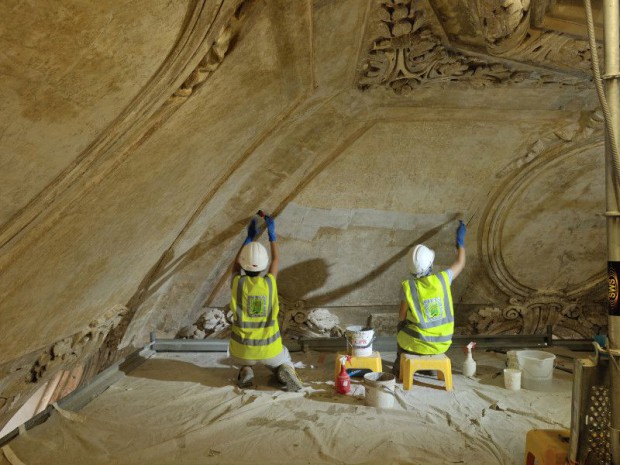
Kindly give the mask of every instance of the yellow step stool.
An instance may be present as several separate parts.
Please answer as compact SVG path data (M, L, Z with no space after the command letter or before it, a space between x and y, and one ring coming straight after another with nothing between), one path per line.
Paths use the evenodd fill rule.
M400 363L400 375L403 382L403 389L408 390L412 387L414 372L421 370L436 370L438 379L445 381L445 390L450 391L453 387L451 365L451 361L445 354L433 355L421 355L401 354Z
M374 372L382 372L382 360L379 352L373 351L371 355L367 356L350 356L351 360L345 363L346 370L355 369L368 369ZM341 365L340 358L343 357L348 356L348 352L338 352L335 361L335 380L336 380L341 370Z
M536 429L528 431L526 438L526 448L525 465L534 465L535 461L539 465L564 465L568 457L569 444L570 434L568 429L548 430Z

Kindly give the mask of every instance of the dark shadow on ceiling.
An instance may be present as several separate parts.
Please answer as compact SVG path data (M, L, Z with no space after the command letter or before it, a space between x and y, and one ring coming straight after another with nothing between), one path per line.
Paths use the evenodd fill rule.
M318 296L312 298L307 301L313 305L325 305L333 301L343 297L375 280L385 273L389 268L404 257L411 249L414 245L426 242L430 239L435 236L446 226L453 223L460 217L456 213L452 218L416 237L413 241L398 252L390 257L376 268L373 269L361 278L351 283Z
M329 275L329 266L324 259L312 259L297 263L280 271L277 278L278 288L279 293L286 298L293 301L301 300L313 291L320 289L326 282Z

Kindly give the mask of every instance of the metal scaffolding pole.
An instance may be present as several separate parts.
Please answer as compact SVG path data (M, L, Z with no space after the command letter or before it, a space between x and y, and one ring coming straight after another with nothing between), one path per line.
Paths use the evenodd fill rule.
M620 34L619 25L620 11L619 0L604 0L604 11L605 91L609 113L606 123L613 131L606 131L606 201L609 296L609 314L608 318L609 336L609 352L612 359L617 361L617 357L620 352L620 307L618 303L618 276L620 269L620 213L618 205L618 177L614 167L617 162L614 158L614 147L618 147L617 135L620 131L619 122L619 112L620 44ZM613 465L620 465L620 373L617 363L611 363L611 381L610 392L611 412L610 441L612 460ZM613 136L617 140L610 140Z

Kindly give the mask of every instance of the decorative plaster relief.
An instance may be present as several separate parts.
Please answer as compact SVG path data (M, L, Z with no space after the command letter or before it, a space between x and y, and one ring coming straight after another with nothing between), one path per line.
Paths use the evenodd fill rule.
M32 382L36 382L43 378L46 372L55 371L59 368L65 369L74 365L79 361L83 361L86 357L91 355L99 348L110 331L118 325L127 310L126 306L118 305L108 311L98 319L90 323L88 327L77 333L55 343L47 350L42 353L34 363L30 370Z
M497 173L497 178L502 178L522 168L526 165L532 162L540 155L551 149L559 144L567 148L567 143L582 141L588 137L598 138L602 137L602 124L604 120L601 110L597 110L585 115L585 123L573 123L560 128L535 141L528 149L525 155L514 160L504 168Z
M485 307L471 314L468 319L467 332L473 334L495 335L500 334L544 334L548 325L552 326L553 335L562 338L590 338L594 335L605 331L607 324L607 316L603 303L586 303L558 298L558 296L540 296L531 299L517 298L511 298L507 307L499 307L493 306Z
M54 343L42 350L28 354L21 358L0 366L0 429L9 419L38 388L60 370L69 370L85 362L99 350L108 334L119 324L123 316L127 311L127 307L120 305L116 305L78 332Z
M280 327L282 335L288 338L313 337L341 337L344 333L342 329L339 325L340 321L337 315L324 308L307 308L304 301L289 301L281 296L279 296L280 308Z
M576 278L556 279L547 279L547 285L541 287L537 286L535 280L525 280L511 272L504 255L505 247L503 240L506 234L506 221L520 209L527 208L519 201L527 198L528 192L537 178L552 170L560 170L563 163L576 163L581 167L578 158L599 147L602 152L602 130L599 120L601 116L594 112L581 126L570 125L555 131L548 136L539 140L533 145L525 156L515 161L498 173L498 177L506 176L508 178L492 196L481 219L480 248L480 255L489 275L498 288L508 296L531 297L541 293L563 295L573 298L585 295L598 286L605 278L604 270L594 276L588 276L580 283ZM533 268L541 259L533 255L530 263ZM569 245L564 245L562 250L572 250ZM584 197L583 201L593 201L589 196ZM586 170L582 176L594 175ZM586 214L593 215L597 212L587 211ZM533 215L524 215L525 221ZM560 177L556 176L557 182L561 182ZM572 219L565 217L565 221Z
M541 65L567 71L578 71L587 75L589 81L592 69L590 48L587 41L578 39L566 34L554 31L544 31L530 30L520 42L513 47L489 47L487 51L495 55L535 65ZM598 45L598 53L602 60L603 54L602 46Z
M563 71L584 73L584 78L589 80L591 73L591 58L588 41L571 35L553 30L538 29L541 23L549 0L506 0L499 2L495 0L435 0L433 6L451 44L456 47L463 46L468 48L483 49L490 54L511 60ZM599 56L603 56L602 45L599 45Z
M230 336L230 327L232 323L232 312L227 308L222 309L214 308L209 308L207 311L200 315L194 324L181 328L175 337L179 338L198 339L203 339L207 337L214 337L221 338Z
M499 56L526 63L551 67L562 70L583 72L590 76L591 72L591 56L589 42L561 32L550 30L530 29L530 0L504 0L498 4L497 0L483 0L479 5L480 19L486 44L487 51L493 55ZM603 56L602 46L599 44L598 55ZM543 5L532 5L540 10ZM540 17L540 12L535 14Z
M374 86L387 86L399 93L409 92L417 86L450 82L466 83L471 86L512 85L536 86L546 84L585 86L587 82L568 76L560 76L550 72L534 71L509 67L505 64L467 55L446 48L437 32L437 21L432 12L422 0L383 0L378 5L376 14L368 28L368 34L374 38L367 56L362 64L357 86L364 90Z
M530 5L530 0L503 0L498 2L497 0L479 0L478 6L479 19L481 23L483 35L489 50L493 50L496 54L513 49L513 48L524 40L529 29L530 17L529 7Z
M498 173L497 177L506 179L491 197L481 220L479 245L480 257L490 277L497 287L509 297L509 305L485 307L471 314L465 331L477 334L528 334L545 333L547 325L551 325L555 336L566 338L590 337L605 330L607 322L604 305L606 288L604 258L600 259L601 269L598 273L596 253L604 253L604 236L597 232L604 227L604 221L596 214L596 193L591 190L602 186L587 176L596 176L601 170L593 170L590 164L602 167L603 146L602 117L597 111L576 123L560 128L535 142L524 156L514 161ZM544 203L546 198L539 193L551 189L550 206L541 210L547 215L562 214L559 223L566 222L568 234L580 228L571 241L558 241L552 246L557 253L572 262L556 269L549 264L557 258L543 252L538 256L535 250L540 244L558 239L566 231L555 231L550 235L541 233L536 241L531 238L530 254L508 254L511 244L521 251L514 241L524 239L518 235L527 235L536 219L535 207L530 200L535 198ZM570 213L575 206L570 202L560 205L566 195L570 196L571 189L577 189L580 213L586 220L575 222ZM526 260L531 266L511 266L511 260ZM561 192L553 194L554 187L558 187ZM518 231L511 232L519 223ZM556 271L550 277L549 269ZM584 244L579 243L579 238L585 240ZM539 227L544 231L544 223Z
M456 37L461 38L467 38L471 41L476 42L480 42L479 35L480 35L479 24L475 11L470 2L475 0L433 0L431 4L434 11L444 30L447 37L451 39Z
M340 337L344 334L339 325L340 321L339 317L326 308L308 308L305 302L301 300L295 301L290 301L281 295L278 295L280 310L278 319L282 336L288 339L295 339L303 337ZM221 309L211 308L199 317L194 324L181 328L176 337L189 339L220 338L229 337L233 314L226 306Z
M220 66L229 50L231 45L238 35L242 25L242 12L244 12L252 0L245 0L239 5L234 13L222 29L212 45L198 65L173 95L173 97L179 97L186 98L190 96L195 88L202 83Z

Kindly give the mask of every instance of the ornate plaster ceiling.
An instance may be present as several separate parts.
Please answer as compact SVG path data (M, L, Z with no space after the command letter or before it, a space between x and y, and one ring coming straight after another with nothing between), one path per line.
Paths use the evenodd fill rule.
M468 268L454 284L461 330L488 332L537 332L550 323L560 335L598 331L604 247L602 192L602 126L589 73L590 57L584 37L565 23L576 16L572 2L456 0L231 1L134 2L119 9L115 2L76 3L70 8L48 1L26 14L13 14L26 6L16 0L2 3L0 14L9 19L0 31L0 68L10 71L0 92L7 105L0 116L0 179L5 190L0 202L0 294L3 337L0 341L0 425L38 386L57 371L85 363L85 377L146 341L151 330L169 337L210 308L224 309L228 301L228 266L235 255L249 217L260 207L276 215L283 258L280 289L286 327L301 328L310 309L324 308L350 319L393 314L398 303L398 283L406 271L405 254L416 240L436 247L438 266L450 265L455 221L462 217L468 222Z

